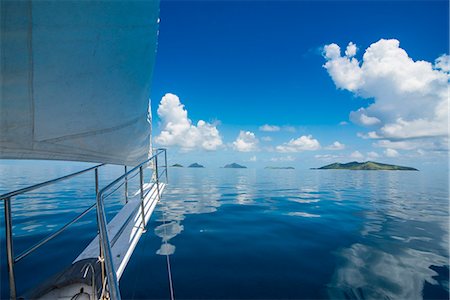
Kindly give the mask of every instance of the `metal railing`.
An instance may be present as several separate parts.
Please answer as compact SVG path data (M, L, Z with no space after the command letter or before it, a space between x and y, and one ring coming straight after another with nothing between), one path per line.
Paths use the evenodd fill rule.
M114 268L111 250L111 242L108 236L107 227L107 223L104 206L104 199L112 193L106 193L122 183L127 184L129 176L135 176L134 173L139 174L140 180L139 179L140 199L141 203L140 204L143 228L145 231L145 215L144 200L145 196L144 185L144 167L154 161L154 172L151 174L155 176L154 181L148 191L156 184L159 198L159 182L160 176L165 174L166 180L168 180L167 169L167 154L166 149L157 149L155 154L150 158L136 166L103 188L101 190L97 195L97 216L99 233L100 251L101 260L104 265L106 273L106 279L108 288L109 296L112 300L120 300L121 298L116 272ZM163 172L159 173L158 168L158 156L163 153L165 163ZM122 226L118 233L126 226L129 220L129 218Z
M105 194L120 182L125 188L125 203L128 203L128 181L136 175L130 176L134 173L139 172L140 178L141 201L143 201L144 196L143 180L144 166L149 164L154 160L154 173L159 197L159 177L165 173L166 183L168 179L167 170L167 154L166 149L157 149L154 155L129 171L125 165L124 174L99 191L98 169L105 164L100 164L77 172L54 179L0 195L0 201L4 202L5 225L6 247L8 274L10 295L10 299L17 299L15 275L15 264L32 253L39 248L62 233L70 226L79 220L96 207L97 211L97 223L100 246L100 255L102 264L102 269L106 271L106 277L110 298L120 300L120 293L111 255L111 244L108 238L107 229L107 224L104 206L104 199L115 191ZM95 184L96 202L79 214L74 218L59 229L50 234L16 256L14 253L14 245L12 227L12 221L11 202L13 197L75 177L94 170L95 180ZM158 155L163 154L165 163L163 172L158 173ZM140 207L143 211L143 206Z
M14 265L21 260L57 236L70 226L81 218L94 208L95 204L91 206L65 225L55 232L49 235L24 251L17 256L14 255L14 251L12 225L12 221L11 202L12 198L25 193L47 186L66 180L91 171L95 171L95 180L96 194L98 191L98 169L105 164L101 164L77 172L54 179L17 190L0 195L0 200L4 200L5 225L6 245L6 249L8 269L8 274L10 294L10 299L16 299L17 295L16 293L15 272Z

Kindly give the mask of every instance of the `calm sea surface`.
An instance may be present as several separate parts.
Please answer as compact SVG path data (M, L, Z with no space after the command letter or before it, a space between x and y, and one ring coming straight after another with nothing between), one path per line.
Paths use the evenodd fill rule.
M166 255L169 255L176 299L315 299L319 298L352 299L449 299L449 215L448 174L432 172L308 170L204 169L169 168L169 184L120 282L122 296L126 299L160 299L169 297ZM94 202L93 173L13 199L14 248L16 255L46 235L57 229ZM95 215L93 211L63 234L16 265L18 289L21 293L68 265L96 234ZM47 164L36 162L30 165L7 163L0 164L0 193L63 175L89 165L61 163ZM8 297L3 207L1 211L1 297ZM124 171L117 167L107 167L100 174L101 186ZM121 190L111 197L107 208L111 215L120 208Z

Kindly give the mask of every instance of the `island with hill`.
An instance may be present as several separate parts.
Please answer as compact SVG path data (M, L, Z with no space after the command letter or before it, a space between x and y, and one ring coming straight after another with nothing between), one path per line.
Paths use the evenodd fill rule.
M331 164L318 168L314 168L312 169L323 170L333 169L346 170L391 170L414 171L418 171L418 169L410 167L394 165L375 162L371 161L363 162L359 162L353 161L355 162L343 163L335 163Z
M170 167L183 167L183 165L176 163L177 164L174 164Z
M264 168L267 169L285 169L290 170L295 169L294 167L290 166L284 167L268 166Z
M204 168L204 166L197 163L194 163L188 166L190 168Z
M230 163L232 164L228 164L223 167L226 168L232 168L239 169L246 168L248 167L235 163Z

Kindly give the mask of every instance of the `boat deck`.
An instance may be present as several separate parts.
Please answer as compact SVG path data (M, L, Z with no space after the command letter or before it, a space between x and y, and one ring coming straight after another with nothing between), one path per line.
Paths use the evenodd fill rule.
M141 236L146 230L145 228L167 184L159 182L159 184L153 183L144 184L143 189L144 194L143 201L138 197L132 197L122 208L107 225L108 236L110 243L114 269L119 280ZM57 299L66 300L73 299L74 295L80 299L96 299L101 293L101 275L102 273L99 261L99 235L97 235L88 245L78 257L74 260L70 266L25 296L24 299ZM139 190L134 196L138 196L140 192Z
M143 220L142 216L141 203L139 197L133 197L107 225L108 236L110 240L113 263L118 278L119 280L141 236L145 231L145 226L149 220L159 199L165 187L165 183L159 183L159 188L155 183L154 185L148 184L144 185L145 195L143 202L145 215ZM75 259L73 263L84 259L95 258L99 257L99 237L97 235L79 256Z

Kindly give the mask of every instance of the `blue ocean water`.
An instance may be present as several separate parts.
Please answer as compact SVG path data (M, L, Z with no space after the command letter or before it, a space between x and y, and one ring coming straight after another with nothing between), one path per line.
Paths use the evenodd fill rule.
M169 184L120 282L122 296L126 299L167 299L169 295L166 255L169 255L176 299L316 299L320 298L349 299L449 299L449 217L448 174L435 172L310 170L226 169L203 169L169 168ZM94 201L93 174L88 174L58 186L31 193L14 201L13 206L16 254L71 219ZM65 233L17 264L18 290L22 293L71 262L96 233L95 216L92 212ZM43 169L34 165L0 164L0 192L81 169L78 164L54 163ZM2 207L1 218L1 295L4 299L8 294ZM101 186L124 171L117 167L109 167L100 173ZM120 194L118 190L119 195L111 198L108 208L111 215L119 208Z

